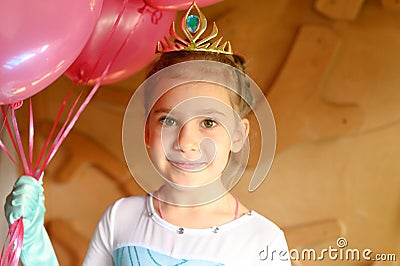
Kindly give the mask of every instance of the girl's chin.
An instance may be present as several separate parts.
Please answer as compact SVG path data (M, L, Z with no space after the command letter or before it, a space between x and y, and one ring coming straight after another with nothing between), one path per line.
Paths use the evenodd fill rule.
M196 188L201 187L207 185L211 183L220 177L221 176L217 176L214 178L210 178L211 174L199 175L198 171L197 173L184 172L186 173L180 173L171 175L170 174L168 178L165 178L169 184L170 186L180 188L178 187L187 188Z
M173 187L192 188L200 187L201 186L205 185L210 182L207 180L202 181L197 178L195 179L191 178L186 176L187 177L182 177L168 178L167 180L170 186L171 185Z

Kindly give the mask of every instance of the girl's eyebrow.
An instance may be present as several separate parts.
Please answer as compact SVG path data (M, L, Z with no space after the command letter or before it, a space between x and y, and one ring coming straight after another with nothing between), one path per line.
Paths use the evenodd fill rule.
M171 109L167 108L162 108L155 110L154 113L167 113L167 114L171 112Z
M199 114L200 112L203 115L213 115L218 114L222 116L226 117L226 113L224 112L219 111L214 109L203 109L205 110L200 110Z
M197 114L206 115L213 115L218 114L225 117L227 116L225 112L222 112L215 109L204 109L196 111ZM163 113L168 114L172 112L172 110L168 108L161 108L156 110L153 112L157 114L159 113ZM181 113L178 111L174 110L174 113Z

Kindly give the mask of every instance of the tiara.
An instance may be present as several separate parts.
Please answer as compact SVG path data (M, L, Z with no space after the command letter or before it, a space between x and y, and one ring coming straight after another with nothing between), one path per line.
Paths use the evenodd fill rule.
M226 41L221 44L223 36L213 42L211 41L217 37L218 31L216 24L213 22L212 30L210 34L206 36L202 36L207 28L207 20L203 13L200 10L194 1L181 19L181 29L186 38L184 38L178 35L175 29L175 22L172 22L170 29L170 37L164 37L164 42L160 41L157 44L156 53L161 53L186 50L187 51L202 51L220 53L231 55L233 54L230 42Z

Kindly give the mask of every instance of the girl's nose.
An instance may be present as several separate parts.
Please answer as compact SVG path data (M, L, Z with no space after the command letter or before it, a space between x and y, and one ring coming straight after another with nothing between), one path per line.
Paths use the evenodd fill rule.
M176 148L185 153L196 152L200 151L199 150L199 137L197 133L198 133L193 122L194 121L190 121L186 123L181 127L177 137L177 142L175 145Z

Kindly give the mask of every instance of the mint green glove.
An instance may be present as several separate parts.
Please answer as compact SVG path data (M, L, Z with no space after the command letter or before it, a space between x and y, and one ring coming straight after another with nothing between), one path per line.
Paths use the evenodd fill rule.
M21 217L23 217L24 231L24 236L21 255L21 260L25 266L54 266L59 265L52 245L44 226L44 212L45 214L43 187L42 186L42 180L38 181L34 178L30 176L21 176L15 184L11 193L7 196L5 206L4 206L6 218L10 226L12 224Z

